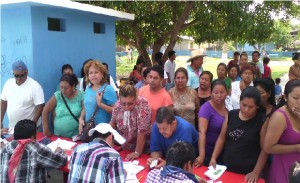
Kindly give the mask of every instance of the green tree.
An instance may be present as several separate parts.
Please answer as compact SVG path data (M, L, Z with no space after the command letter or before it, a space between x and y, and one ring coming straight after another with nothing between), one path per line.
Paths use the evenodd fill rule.
M242 43L249 42L247 43L255 44L262 42L269 38L273 29L273 20L270 13L285 9L287 13L295 11L294 8L295 4L291 2L265 2L262 4L257 4L252 1L222 1L172 1L115 1L89 1L85 3L135 14L135 21L121 21L116 23L116 31L118 43L127 44L138 49L139 54L143 56L149 65L152 64L147 52L150 47L153 50L152 61L155 53L159 51L163 45L167 46L163 57L166 61L168 51L173 49L178 39L178 35L182 34L192 36L196 43L213 42L219 40L226 41L238 41Z
M277 20L279 21L275 21L274 30L270 37L270 42L276 45L276 49L279 49L281 47L286 47L292 40L292 36L290 35L291 29L292 31L291 25L287 22Z

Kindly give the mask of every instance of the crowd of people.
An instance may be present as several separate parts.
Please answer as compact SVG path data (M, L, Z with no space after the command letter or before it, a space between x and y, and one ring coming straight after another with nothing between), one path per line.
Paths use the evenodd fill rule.
M221 164L227 166L228 171L244 174L247 182L256 182L260 177L271 183L280 183L297 182L300 178L299 162L300 158L300 53L295 53L292 58L295 64L290 68L288 81L283 92L279 85L280 78L272 79L271 69L268 65L270 58L263 58L263 62L260 61L260 54L257 50L252 53L252 61L248 61L247 52L235 52L233 59L228 64L220 63L217 67L217 77L203 68L205 53L202 49L192 51L186 68L175 68L176 51L168 52L168 60L163 64L161 51L156 54L153 66L147 67L142 55L138 57L136 64L130 76L129 82L117 89L114 81L108 73L108 65L93 59L89 59L83 63L81 79L76 77L70 64L62 66L62 74L57 90L45 105L43 90L39 83L28 76L27 66L21 60L12 64L13 77L6 82L1 93L1 134L7 134L9 129L3 127L4 114L7 113L10 128L14 128L14 140L5 144L1 144L1 159L0 182L45 182L46 169L65 166L68 158L60 148L53 152L35 140L38 126L41 119L44 136L56 135L71 138L81 133L87 121L93 117L96 125L87 133L93 140L78 146L73 150L69 166L70 170L68 182L121 182L125 182L126 176L119 153L112 147L115 140L123 150L131 151L124 160L129 161L137 159L143 154L149 154L148 165L155 168L149 172L146 182L173 182L179 180L187 182L206 182L193 174L193 167Z

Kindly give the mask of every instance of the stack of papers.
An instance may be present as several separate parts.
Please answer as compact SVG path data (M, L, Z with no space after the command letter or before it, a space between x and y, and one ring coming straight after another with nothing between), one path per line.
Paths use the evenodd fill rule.
M207 171L204 174L212 180L216 180L217 179L224 173L227 168L226 166L222 165L216 165L216 166L215 170L212 166L209 166Z
M132 162L123 162L123 166L127 173L126 179L126 183L139 183L139 181L137 177L137 175L140 171L144 169L144 167L140 165L137 165L140 163L136 160Z
M57 147L59 147L63 149L64 150L72 150L72 147L77 144L75 142L71 142L66 140L63 140L59 138L58 139L54 141L47 145L47 147L48 147L53 151L55 151Z
M144 167L135 163L136 162L123 162L124 169L125 169L128 175L128 173L131 174L136 174L140 172L140 171L144 169Z

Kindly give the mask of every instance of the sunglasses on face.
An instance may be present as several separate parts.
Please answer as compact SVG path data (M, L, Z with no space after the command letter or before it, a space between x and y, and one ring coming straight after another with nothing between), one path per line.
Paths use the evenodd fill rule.
M21 78L25 76L26 76L27 73L26 72L23 74L13 74L15 78Z

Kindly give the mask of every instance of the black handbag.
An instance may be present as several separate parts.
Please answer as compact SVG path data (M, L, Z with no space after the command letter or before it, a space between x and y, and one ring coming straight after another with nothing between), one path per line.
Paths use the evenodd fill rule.
M95 127L95 123L94 119L96 114L99 107L96 103L96 107L94 112L92 116L89 121L85 122L85 124L83 128L83 131L81 135L81 141L87 143L92 141L93 139L88 134L91 129ZM104 96L104 94L105 90L108 85L106 85L103 90L102 92L102 96Z

